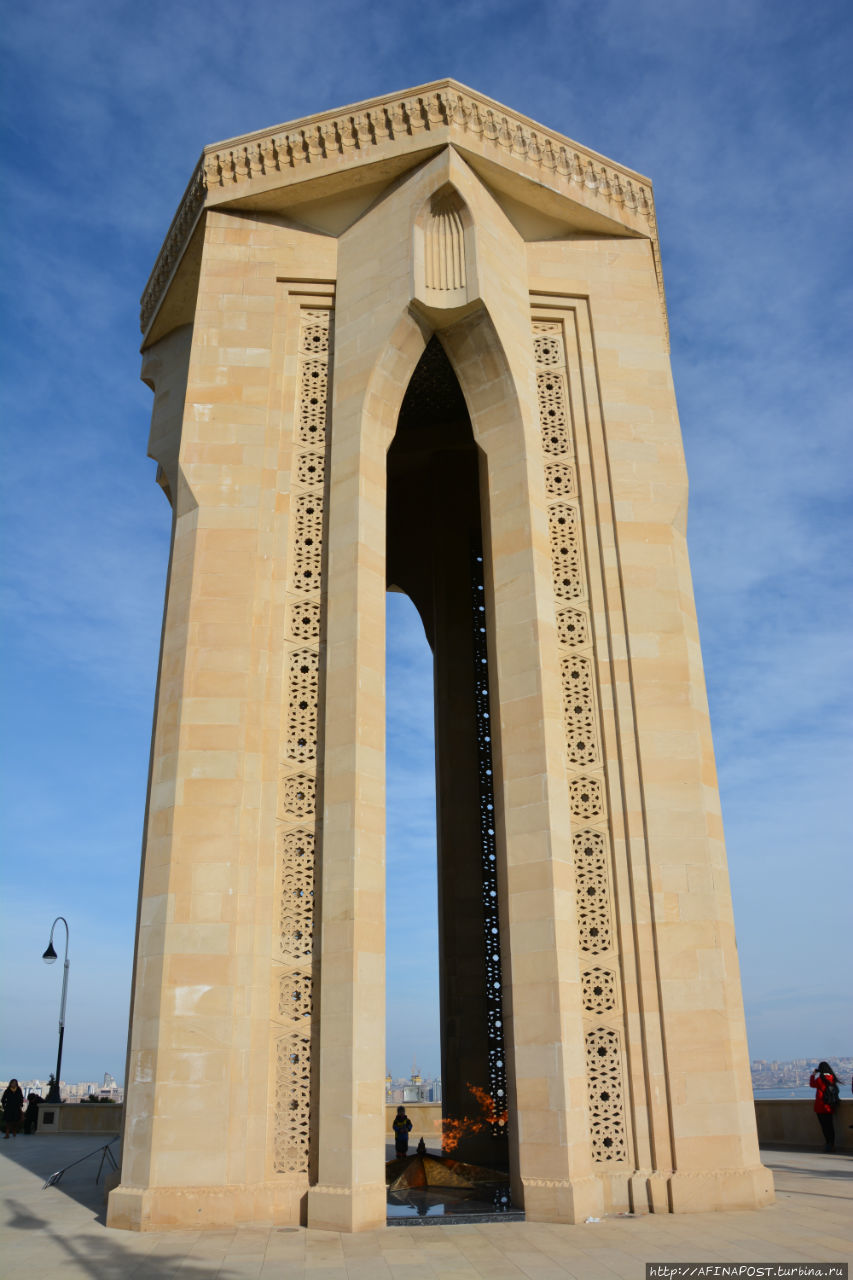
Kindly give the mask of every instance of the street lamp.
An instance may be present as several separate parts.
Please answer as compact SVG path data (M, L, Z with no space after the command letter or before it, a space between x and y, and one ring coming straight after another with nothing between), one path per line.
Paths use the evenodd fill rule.
M54 930L57 923L62 922L65 927L66 936L63 978L59 1023L59 1037L57 1063L54 1082L48 1092L46 1102L53 1104L61 1103L60 1090L60 1077L64 1031L65 1015L69 968L68 950L69 942L69 931L67 922L64 917L57 917L51 927L49 943L42 957L46 964L53 964L57 958L57 953L53 945Z

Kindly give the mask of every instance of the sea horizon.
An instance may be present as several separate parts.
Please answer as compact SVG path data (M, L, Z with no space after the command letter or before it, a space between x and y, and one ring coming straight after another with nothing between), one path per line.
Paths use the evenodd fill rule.
M813 1099L815 1095L813 1087L805 1086L792 1086L754 1087L753 1092L755 1100L809 1099Z

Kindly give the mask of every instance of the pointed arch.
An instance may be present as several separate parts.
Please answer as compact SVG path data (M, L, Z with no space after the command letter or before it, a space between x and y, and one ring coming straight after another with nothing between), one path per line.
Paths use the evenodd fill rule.
M362 425L364 431L377 430L383 435L385 453L393 440L403 399L414 371L432 334L410 311L406 311L399 319L374 365L369 377L364 401Z

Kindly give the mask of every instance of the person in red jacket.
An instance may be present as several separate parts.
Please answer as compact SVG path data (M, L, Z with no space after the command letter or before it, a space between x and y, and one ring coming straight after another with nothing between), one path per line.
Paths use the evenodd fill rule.
M826 1151L830 1152L834 1149L835 1139L833 1113L838 1097L838 1089L837 1078L827 1061L820 1061L817 1072L813 1072L810 1077L809 1085L816 1089L814 1109L824 1137Z

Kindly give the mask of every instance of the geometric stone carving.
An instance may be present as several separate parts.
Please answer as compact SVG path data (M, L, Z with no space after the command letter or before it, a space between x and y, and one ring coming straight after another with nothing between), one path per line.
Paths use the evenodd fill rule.
M557 614L557 627L559 642L567 646L576 647L584 646L589 643L589 632L586 615L578 609L565 609Z
M319 652L308 649L300 649L290 653L289 691L287 737L287 752L290 759L302 763L316 758L317 744L317 716L319 673Z
M284 960L298 965L312 955L314 891L314 836L309 832L297 828L287 832L282 839L279 928L281 955Z
M564 463L554 463L545 467L545 484L546 492L549 496L560 497L576 497L576 490L574 470L572 466Z
M611 919L608 864L608 841L603 833L584 829L573 836L578 922L578 944L581 950L593 954L609 950L611 946Z
M302 353L308 355L327 355L330 347L330 329L329 325L330 315L329 311L323 310L307 310L302 310L302 322L300 338L300 348Z
M324 454L312 452L304 452L297 458L297 480L300 484L309 485L322 484L324 479Z
M563 707L567 741L567 753L569 761L578 765L591 765L599 759L592 675L589 660L578 655L562 659L561 668L563 691Z
M582 974L582 992L583 1006L586 1012L594 1014L601 1014L610 1012L617 1007L615 976L612 972L597 967Z
M298 439L303 445L315 446L324 444L327 410L328 366L325 360L306 360L302 363L300 372L298 426Z
M567 391L563 374L556 372L536 374L537 391L540 413L543 451L548 455L557 456L571 453Z
M332 324L330 309L303 309L299 312L296 421L292 476L299 489L291 490L290 527L290 592L309 593L315 598L286 600L285 640L303 644L287 652L284 682L285 742L283 750L285 765L278 784L278 817L286 823L309 822L280 832L280 877L278 907L278 954L289 968L278 976L278 1017L291 1025L287 1035L275 1045L275 1096L274 1167L278 1173L307 1173L309 1149L310 1070L314 917L314 860L316 823L316 773L320 663L321 604L316 595L322 587L325 453ZM304 767L303 773L286 772L287 761Z
M569 786L570 804L572 815L587 821L602 817L605 812L601 783L596 779L582 776L570 779Z
M566 504L558 504L549 508L548 513L553 576L555 594L560 599L578 599L584 595L581 543L578 526L578 514L574 508Z
M586 598L583 539L579 509L565 500L578 498L576 469L568 459L574 453L573 428L567 381L564 337L560 324L534 320L534 341L546 492L551 501L548 514L558 640L565 649L576 650L592 643L592 628ZM570 805L573 818L586 822L606 817L603 778L576 775L573 769L601 766L599 728L596 710L597 674L592 659L575 652L561 658L562 703L567 747ZM587 1078L590 1106L590 1134L593 1158L597 1163L627 1158L622 1093L622 1057L620 1032L599 1026L586 1034ZM609 862L609 836L599 830L582 829L573 835L578 949L593 957L614 950ZM586 1016L599 1018L619 1008L616 972L596 966L581 973L582 1005ZM560 601L577 601L579 607L560 608Z
M294 606L289 610L287 622L287 629L292 637L299 640L310 640L319 639L320 633L320 604L316 602L304 601Z
M310 974L298 972L290 972L283 975L279 984L279 1015L292 1020L310 1018L312 1010L312 983Z
M281 838L282 856L282 865L297 868L313 867L315 839L311 831L297 828L286 832Z
M621 1038L617 1030L599 1027L588 1032L585 1037L591 1138L593 1160L597 1162L621 1161L627 1159L627 1149L622 1082L622 1063Z
M313 590L319 587L322 563L323 519L322 499L311 494L302 493L295 495L293 510L293 559L292 586L294 590L302 591Z
M535 361L541 366L548 367L561 367L564 362L562 337L559 331L561 325L547 326L548 331L535 334L534 340Z
M276 1123L274 1145L274 1166L277 1173L307 1173L309 1138L310 1071L310 1035L307 1030L298 1029L290 1032L276 1042Z
M281 816L287 820L299 820L314 812L315 804L316 781L314 777L306 774L294 774L287 776L283 779L281 801Z

